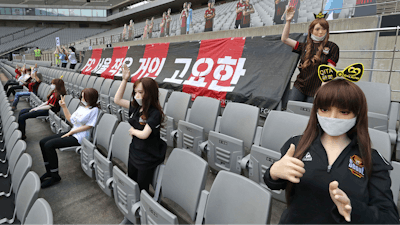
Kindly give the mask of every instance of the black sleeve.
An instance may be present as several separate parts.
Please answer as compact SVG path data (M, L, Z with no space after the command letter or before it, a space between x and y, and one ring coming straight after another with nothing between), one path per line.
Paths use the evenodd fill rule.
M149 110L148 114L148 118L145 120L148 122L146 122L150 127L152 130L153 131L159 128L161 124L161 116L160 112L156 109L152 108L152 110Z
M265 173L263 177L265 183L270 189L275 190L285 189L286 187L287 181L282 179L274 180L271 178L270 173L270 168L268 168ZM281 158L285 155L289 148L292 143L295 145L297 145L298 141L300 140L300 136L297 136L290 138L282 147L280 151L281 151ZM271 167L273 165L272 163Z
M297 41L295 46L292 50L292 52L296 53L301 55L302 53L302 51L304 47L305 43L301 43Z
M356 199L350 198L352 210L351 215L351 223L360 224L399 224L399 216L397 208L393 200L393 197L391 189L391 179L388 171L394 169L377 151L373 150L372 155L372 172L368 184L369 199L368 203L363 202ZM340 215L336 206L332 209L333 218L339 223L346 223L343 216Z

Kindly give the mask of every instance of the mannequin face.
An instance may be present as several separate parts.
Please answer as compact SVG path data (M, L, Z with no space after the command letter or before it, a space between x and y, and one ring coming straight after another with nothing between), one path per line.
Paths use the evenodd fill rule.
M318 109L318 113L320 116L332 118L343 119L351 119L355 117L355 115L354 113L347 110L343 110L333 106L327 109Z
M208 3L208 8L211 9L211 3Z
M322 36L326 35L327 31L328 30L324 29L319 23L314 26L312 34L318 37L322 37Z

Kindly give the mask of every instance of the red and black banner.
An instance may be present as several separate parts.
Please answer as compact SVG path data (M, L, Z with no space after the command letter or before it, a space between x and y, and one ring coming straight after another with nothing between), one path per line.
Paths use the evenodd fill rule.
M295 69L300 55L291 52L290 47L282 43L280 35L272 35L274 36L217 39L176 43L161 43L138 46L97 49L86 51L84 60L80 69L82 74L98 76L110 79L121 80L121 67L125 62L131 70L131 83L143 77L150 77L156 80L161 88L171 89L192 94L193 101L197 96L206 96L215 98L220 100L223 107L229 101L246 103L257 106L263 109L274 109L280 101ZM291 34L290 37L301 42L305 41L303 34Z

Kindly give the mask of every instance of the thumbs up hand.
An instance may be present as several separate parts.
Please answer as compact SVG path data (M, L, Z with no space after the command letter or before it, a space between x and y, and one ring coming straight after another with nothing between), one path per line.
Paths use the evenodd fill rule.
M294 158L295 146L294 144L291 144L290 147L285 155L278 161L273 164L270 169L270 175L273 180L284 179L289 181L293 183L299 183L300 181L300 177L302 177L305 172L304 165L304 163L300 160L296 158Z

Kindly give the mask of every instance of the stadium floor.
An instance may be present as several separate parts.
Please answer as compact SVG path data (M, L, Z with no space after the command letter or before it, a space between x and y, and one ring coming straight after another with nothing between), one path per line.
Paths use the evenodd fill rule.
M124 217L117 207L113 198L108 197L98 186L95 180L88 178L81 168L80 161L80 155L73 152L58 152L60 176L62 177L62 181L58 184L46 189L40 190L39 197L46 199L52 208L54 220L54 224L119 224ZM27 122L26 138L27 148L26 152L30 154L33 160L33 164L31 170L36 172L40 177L45 171L41 151L39 146L39 142L42 138L53 135L48 123L37 119L29 119ZM180 224L187 224L193 223L185 211L171 201L166 200L161 203L172 212L178 216ZM277 224L284 209L286 204L273 200L272 205L271 224ZM20 100L18 107L14 114L17 118L20 110L30 106L25 100ZM206 183L206 190L209 190L216 176L209 171ZM0 73L0 78L3 84L7 81L4 75ZM173 149L168 148L167 153L167 158Z

